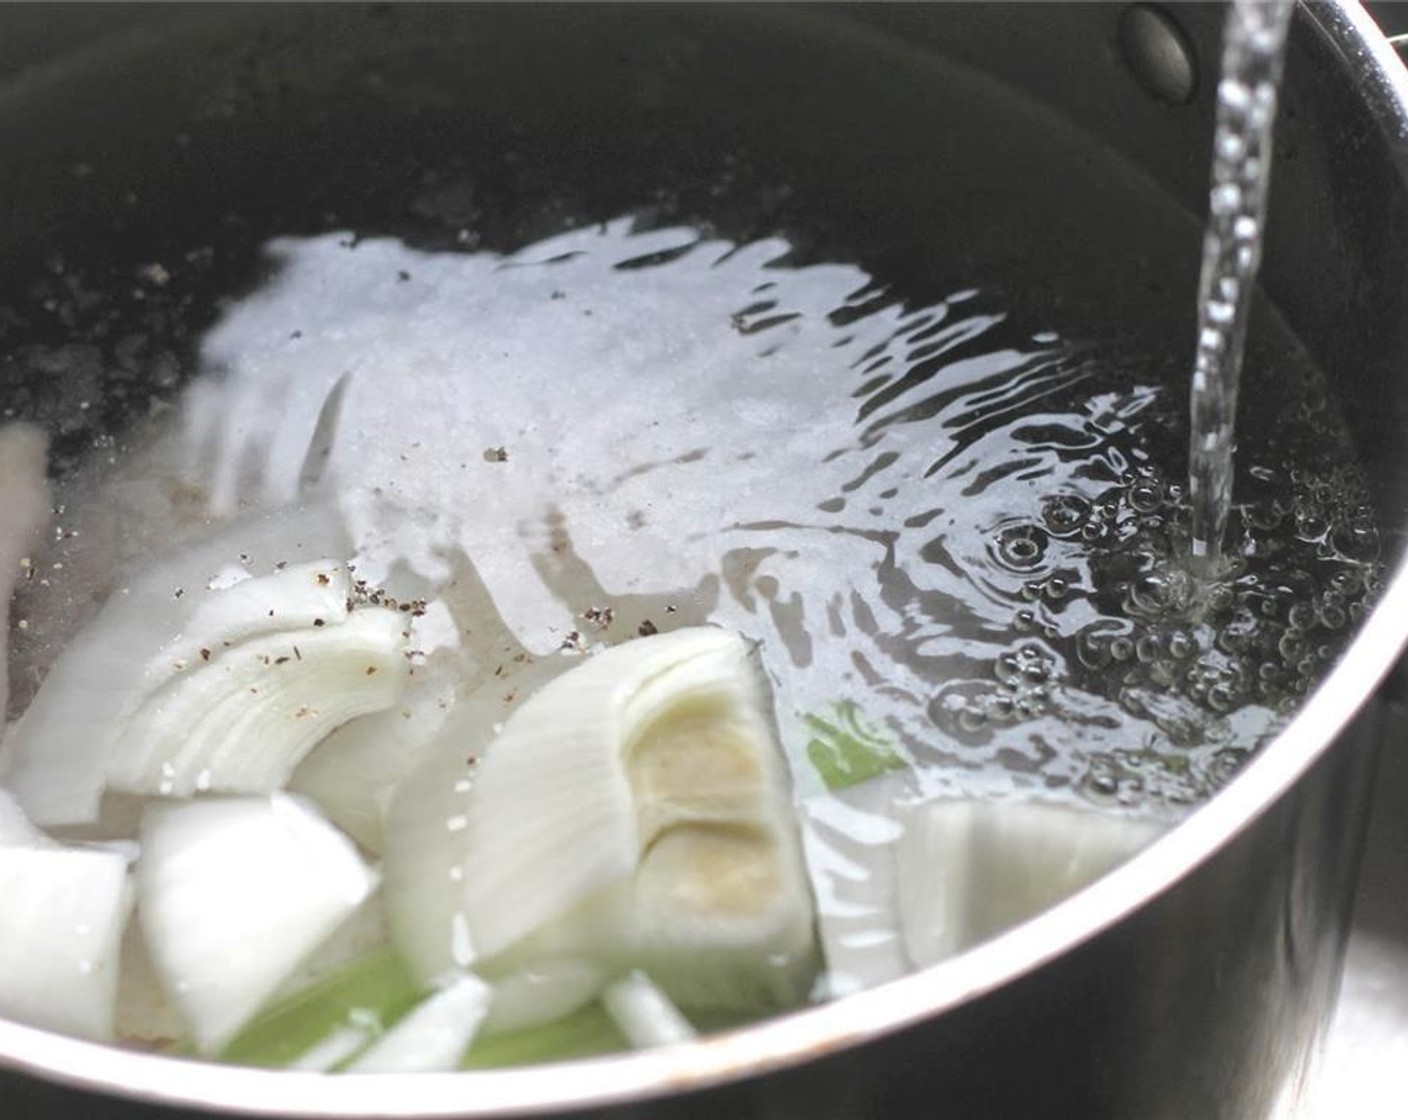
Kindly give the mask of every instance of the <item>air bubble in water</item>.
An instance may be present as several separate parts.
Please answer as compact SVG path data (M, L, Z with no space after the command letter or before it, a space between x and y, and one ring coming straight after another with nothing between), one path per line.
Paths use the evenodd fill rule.
M1329 522L1322 509L1317 506L1300 505L1295 511L1296 532L1302 541L1315 542L1322 540L1329 529Z
M1010 568L1024 570L1037 566L1046 555L1046 533L1036 526L1013 526L1000 533L997 542L997 552L999 561Z
M1174 631L1169 635L1167 644L1168 654L1178 660L1184 660L1196 654L1197 650L1196 641L1183 631Z
M1361 562L1372 561L1378 557L1380 549L1379 537L1376 529L1372 526L1354 525L1346 525L1338 528L1332 533L1331 542L1335 550L1342 556L1348 559Z
M1321 604L1318 614L1319 621L1327 630L1338 630L1347 625L1348 617L1345 608L1336 602L1326 601Z
M1081 630L1077 635L1075 645L1077 658L1081 665L1090 670L1099 670L1105 668L1111 660L1108 637L1099 623Z
M1131 508L1137 513L1151 514L1157 511L1163 503L1164 496L1160 487L1155 483L1145 481L1132 486L1128 492L1127 499Z
M1057 495L1047 499L1043 506L1042 515L1045 528L1053 535L1059 537L1068 537L1080 532L1085 525L1091 509L1089 501L1074 495Z
M1161 657L1163 651L1161 642L1156 634L1144 634L1135 641L1135 654L1138 661L1147 665L1153 663Z
M1027 645L1018 651L1018 660L1021 679L1026 684L1042 684L1050 678L1052 665L1050 657L1039 647L1034 645Z
M1236 698L1236 694L1228 685L1219 683L1210 687L1207 693L1207 702L1217 713L1225 713L1230 710Z
M980 731L986 725L986 719L983 711L974 707L965 707L959 712L957 722L962 729L970 733Z
M1277 644L1277 651L1280 657L1289 663L1298 660L1303 654L1306 647L1305 639L1299 630L1287 630L1280 638Z

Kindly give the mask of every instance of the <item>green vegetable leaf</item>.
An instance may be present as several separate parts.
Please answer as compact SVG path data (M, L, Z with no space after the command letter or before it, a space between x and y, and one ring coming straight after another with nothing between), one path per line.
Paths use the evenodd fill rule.
M813 734L807 745L807 756L829 790L834 792L862 783L890 770L902 769L908 764L885 732L865 721L859 706L851 701L841 701L832 705L829 719L809 713L803 719Z
M282 1067L290 1064L341 1027L373 1024L384 1030L409 1011L424 995L393 950L383 946L363 954L329 975L264 1011L237 1035L219 1056L220 1061L250 1066Z

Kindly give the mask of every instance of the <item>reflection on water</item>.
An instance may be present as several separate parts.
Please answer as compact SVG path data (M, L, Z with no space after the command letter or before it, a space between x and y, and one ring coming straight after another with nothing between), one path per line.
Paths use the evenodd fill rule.
M1205 596L1184 571L1186 498L1177 476L1180 388L1166 384L1167 361L1122 341L1020 330L995 297L971 289L913 308L853 265L791 266L783 240L733 244L683 228L637 231L628 219L552 238L511 255L414 252L398 242L337 235L273 242L274 279L230 308L202 345L207 374L189 388L175 428L107 487L106 507L140 492L145 522L287 501L315 481L338 490L368 579L434 586L460 554L470 557L509 629L536 652L709 619L762 640L776 683L783 730L805 794L821 787L807 759L808 718L850 705L916 767L900 780L910 794L1042 790L1171 812L1217 788L1320 673L1374 585L1375 543L1361 484L1331 410L1306 367L1279 371L1285 399L1247 439L1249 477L1230 577ZM165 507L139 476L163 476Z

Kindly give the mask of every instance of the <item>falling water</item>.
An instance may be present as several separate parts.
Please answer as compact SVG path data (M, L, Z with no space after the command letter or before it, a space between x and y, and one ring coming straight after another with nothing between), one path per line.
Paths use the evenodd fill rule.
M1196 351L1192 380L1189 496L1192 514L1192 553L1194 565L1206 575L1218 570L1231 505L1235 423L1242 359L1261 249L1272 154L1272 137L1287 31L1293 6L1292 0L1233 0L1228 13L1219 86L1208 217L1203 249Z

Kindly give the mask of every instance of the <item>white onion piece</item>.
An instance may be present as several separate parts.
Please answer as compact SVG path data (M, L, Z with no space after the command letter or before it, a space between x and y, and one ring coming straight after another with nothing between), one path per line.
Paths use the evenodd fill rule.
M479 955L525 963L535 952L598 958L617 970L643 967L672 998L685 1005L744 1009L804 998L816 966L811 896L798 841L788 777L770 719L767 689L747 641L722 629L698 627L629 642L598 654L539 690L510 719L485 756L468 794L463 904L470 938Z
M0 427L0 726L4 723L8 702L8 605L16 582L21 574L21 562L35 542L51 511L46 477L47 438L41 430L25 423L11 423Z
M643 973L636 972L612 984L602 995L602 1003L623 1034L635 1048L641 1049L687 1041L696 1037L697 1032L670 999Z
M807 860L817 898L818 930L827 966L820 995L834 999L897 978L912 970L899 929L894 847L903 831L895 816L914 793L906 771L890 771L843 791L818 795L805 802Z
M454 1070L475 1036L489 1008L492 989L472 973L457 978L419 1004L347 1067L349 1072L418 1072Z
M306 961L280 985L271 998L271 1003L284 1001L362 959L387 943L387 930L381 892L377 890L371 893L353 913L326 939L320 944L316 953Z
M327 1072L343 1064L366 1047L372 1036L368 1030L349 1025L339 1027L287 1065L287 1069L311 1072Z
M508 716L539 688L581 661L563 655L507 662L501 676L491 676L458 702L419 762L392 791L386 812L384 835L385 896L391 939L413 975L427 988L472 965L478 955L471 941L463 904L469 797L478 763Z
M374 890L377 876L365 866L351 842L300 800L279 793L265 798L220 798L180 804L155 804L147 811L142 830L143 855L138 865L139 915L155 968L190 1029L196 1046L201 1053L217 1053L296 969Z
M576 958L548 958L537 960L531 965L494 979L492 1002L481 1032L486 1035L531 1029L566 1016L588 1004L600 994L609 979L607 972L599 965Z
M455 704L462 681L457 657L438 654L412 670L400 700L385 710L346 722L321 741L293 773L287 788L316 800L326 815L368 851L378 855L385 849L384 818L396 785L418 765L444 725Z
M129 920L122 940L115 1014L115 1034L121 1039L154 1047L169 1046L185 1037L186 1029L180 1013L162 986L156 974L143 933L140 920Z
M193 609L180 634L150 660L145 677L149 690L180 672L195 667L235 645L260 636L341 623L348 617L351 580L345 565L329 558L290 566L261 577L242 579L224 588L195 594Z
M0 845L37 847L56 846L54 842L30 822L16 798L5 789L0 788Z
M229 592L210 590L211 580L231 566L242 567L242 557L262 557L271 564L346 555L348 546L340 517L330 506L285 508L225 526L216 535L134 575L109 597L99 614L75 636L55 663L7 742L5 779L35 823L48 826L89 824L97 819L112 741L158 681L148 680L153 669L165 679L180 659L191 661L190 644L180 637L207 602ZM157 656L174 643L187 652L163 659ZM241 597L251 594L245 584L237 584L228 591L240 590Z
M915 966L929 965L1030 918L1111 870L1158 837L1165 825L1072 806L1037 802L943 800L916 807L903 815L904 833L896 847L899 913L906 951Z
M108 775L110 787L126 792L181 797L200 792L266 793L283 786L299 762L334 728L355 717L390 707L398 701L407 675L403 616L382 607L353 611L341 624L279 633L243 642L180 674L150 696L129 716L110 748Z
M0 844L0 987L0 1015L40 1028L100 1040L112 1038L121 938L132 901L125 858L113 852L65 847L45 841Z

